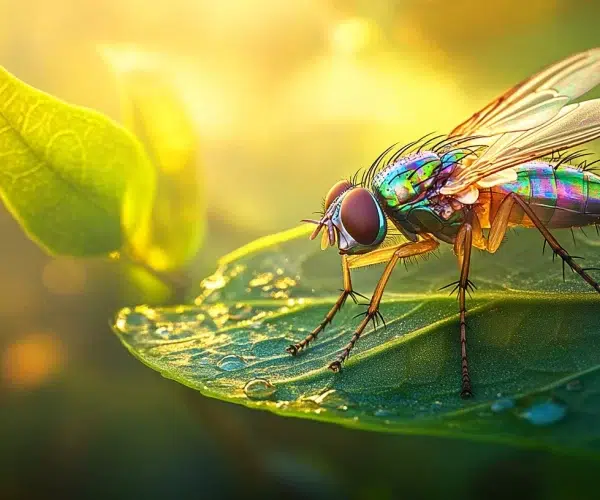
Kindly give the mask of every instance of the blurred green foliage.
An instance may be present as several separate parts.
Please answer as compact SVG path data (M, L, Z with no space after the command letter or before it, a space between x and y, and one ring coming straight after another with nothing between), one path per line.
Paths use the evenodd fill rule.
M129 239L128 248L136 259L146 263L151 269L161 272L177 270L190 262L196 255L203 239L205 227L205 199L201 179L203 172L198 160L198 138L193 124L178 93L171 82L164 75L160 63L140 52L112 47L105 47L100 50L114 69L120 86L124 123L141 140L153 163L157 177L157 189L147 229Z

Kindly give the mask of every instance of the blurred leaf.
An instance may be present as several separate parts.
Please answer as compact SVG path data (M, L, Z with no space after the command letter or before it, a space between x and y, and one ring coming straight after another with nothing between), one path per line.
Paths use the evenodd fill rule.
M597 295L586 292L586 284L571 278L564 284L560 283L560 263L549 272L550 256L539 257L542 240L534 231L523 231L507 240L496 255L479 252L474 256L472 277L479 289L468 305L468 343L475 398L467 402L460 399L460 349L456 298L436 291L457 277L456 261L449 248L442 249L439 259L431 259L421 266L398 267L381 309L388 327L364 333L340 375L332 373L325 368L348 341L364 306L349 304L310 348L294 359L283 350L313 329L332 305L341 282L338 255L318 251L318 245L305 238L311 228L303 227L263 239L222 258L216 273L203 281L202 292L194 305L155 309L141 307L120 311L114 329L126 347L146 365L206 395L283 415L315 419L376 431L441 435L511 442L526 445L600 451L600 320L597 313ZM353 273L355 289L365 294L372 289L382 269L377 267ZM579 238L577 254L592 257L599 242ZM600 258L592 258L585 265L597 265Z
M157 173L157 190L151 219L147 228L130 240L130 247L136 258L146 263L150 268L160 271L169 271L183 266L195 256L202 242L205 229L205 202L199 162L198 143L194 126L172 81L161 68L160 62L139 51L111 46L105 46L102 52L116 73L120 87L125 125L141 140L149 153Z
M77 256L100 255L120 248L124 242L124 233L131 234L134 239L148 217L154 191L154 175L153 170L141 146L129 132L97 112L68 104L25 84L1 67L0 72L0 152L1 159L0 195L9 210L25 230L29 237L50 253Z

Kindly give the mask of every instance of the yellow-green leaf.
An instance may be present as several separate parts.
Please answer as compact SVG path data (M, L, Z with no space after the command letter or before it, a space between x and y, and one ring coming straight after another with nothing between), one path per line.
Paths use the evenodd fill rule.
M137 236L138 228L143 228L151 207L155 179L152 167L139 142L126 130L98 112L68 104L24 83L0 67L0 195L7 208L19 222L29 237L50 253L77 256L102 255L120 248L124 242L124 231Z
M173 80L161 63L142 51L114 46L104 46L101 51L115 72L118 80L125 125L141 140L149 154L157 174L157 192L151 217L144 231L139 231L130 238L129 246L136 259L144 262L154 270L168 271L182 267L196 255L203 239L205 227L205 205L198 154L198 139L192 123L185 109Z

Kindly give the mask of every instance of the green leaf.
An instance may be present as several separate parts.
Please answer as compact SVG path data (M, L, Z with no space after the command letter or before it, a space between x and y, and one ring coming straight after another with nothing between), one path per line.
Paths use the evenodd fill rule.
M96 111L70 105L24 83L0 67L0 195L6 206L24 229L29 237L51 254L82 256L106 254L122 247L125 232L135 234L149 214L154 188L154 172L141 146L129 132Z
M197 253L204 237L206 210L197 134L194 126L187 113L173 76L169 74L164 62L153 58L143 51L117 46L109 45L101 47L101 52L115 72L121 95L124 123L142 142L148 152L157 174L157 189L152 214L146 227L129 239L130 250L138 261L146 263L150 268L161 272L174 270L188 264Z
M388 327L365 332L340 374L334 374L325 368L348 341L358 321L352 317L364 310L364 306L349 303L309 350L294 358L283 351L287 345L302 338L316 326L334 302L341 281L339 259L335 252L322 252L306 237L311 227L302 227L255 242L223 258L215 274L203 281L201 293L193 305L156 309L141 306L120 311L115 322L115 331L126 347L140 360L157 371L208 396L284 415L315 419L374 431L453 436L599 453L600 447L600 328L597 294L588 292L587 285L569 270L564 284L559 261L554 266L550 255L541 256L542 238L533 230L523 230L511 235L496 254L474 253L471 278L479 288L468 302L468 347L475 398L464 402L460 397L460 349L456 298L437 290L457 278L458 269L449 245L445 245L438 257L396 269L381 308ZM368 295L382 270L381 265L352 273L356 290ZM577 235L577 254L588 257L586 266L598 265L597 242ZM571 235L557 230L557 236L567 243Z

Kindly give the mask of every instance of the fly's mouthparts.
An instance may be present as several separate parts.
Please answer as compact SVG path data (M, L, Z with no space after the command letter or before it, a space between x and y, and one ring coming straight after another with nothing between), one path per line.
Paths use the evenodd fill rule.
M312 219L302 219L301 222L316 224L317 226L313 232L309 237L310 240L314 240L321 230L324 225L323 221L320 221Z
M328 241L330 246L335 246L336 239L335 236L335 228L329 216L325 216L322 220L308 219L302 219L302 222L312 223L318 225L308 239L314 240L318 235L323 228L326 227Z

